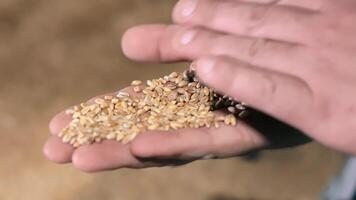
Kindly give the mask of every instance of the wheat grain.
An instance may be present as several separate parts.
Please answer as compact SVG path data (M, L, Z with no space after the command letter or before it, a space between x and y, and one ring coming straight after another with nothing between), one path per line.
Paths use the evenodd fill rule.
M229 110L242 110L242 106L238 108L230 105L232 101L224 97L218 96L209 88L197 82L191 82L193 78L192 72L188 72L180 73L174 72L169 75L159 79L148 80L146 89L142 85L142 81L136 80L131 83L133 89L137 94L133 96L126 92L121 91L115 96L107 96L95 99L91 105L81 104L70 109L66 113L72 116L73 120L61 131L59 135L65 143L69 143L76 147L87 144L97 143L103 140L116 140L125 144L130 142L138 135L143 132L150 130L159 130L166 131L187 128L214 127L219 128L221 123L232 126L236 125L236 119L234 115L218 116L210 109L213 107L223 107L228 100Z

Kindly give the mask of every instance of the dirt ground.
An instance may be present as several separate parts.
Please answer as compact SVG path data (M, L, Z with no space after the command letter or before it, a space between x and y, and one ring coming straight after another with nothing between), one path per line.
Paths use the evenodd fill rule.
M139 170L120 170L96 174L83 174L69 165L54 165L43 157L41 148L48 135L48 123L52 115L68 106L79 102L98 94L114 91L126 85L133 79L153 78L175 70L183 69L185 64L170 65L142 64L130 61L123 56L120 50L120 39L125 29L136 24L151 22L169 23L169 12L175 1L155 0L148 1L130 0L63 0L59 1L43 0L0 0L0 172L0 200L27 199L75 200L79 199L94 200L101 199L154 200L161 199L178 200L182 199L191 200L298 199L316 199L329 179L334 175L343 159L341 155L315 144L311 144L298 148L264 153L261 159L255 162L247 162L237 158L227 160L203 161L177 168L166 168Z

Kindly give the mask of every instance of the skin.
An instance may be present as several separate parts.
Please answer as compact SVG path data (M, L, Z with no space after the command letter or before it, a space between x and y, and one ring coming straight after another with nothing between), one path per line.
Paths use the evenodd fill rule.
M339 151L356 155L356 129L356 71L355 67L356 33L356 2L352 0L245 0L179 0L172 13L174 24L165 25L159 24L138 26L126 31L121 45L126 56L137 61L171 62L182 61L196 61L198 77L202 82L220 92L247 103L255 109L265 113L302 131L323 145ZM61 142L55 135L71 120L61 112L52 121L50 127L53 134L45 146L44 151L47 157L54 162L63 163L71 162L81 170L92 172L123 167L137 168L168 165L172 161L182 160L186 162L204 158L223 158L236 156L246 151L264 147L269 144L264 136L246 123L240 123L236 128L224 127L220 129L182 130L169 134L160 132L142 134L128 146L108 141L101 144L81 147L75 150ZM148 47L142 51L142 46Z

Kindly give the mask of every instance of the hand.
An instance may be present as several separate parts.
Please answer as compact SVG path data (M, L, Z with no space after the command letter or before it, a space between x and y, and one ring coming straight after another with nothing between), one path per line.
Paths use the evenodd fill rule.
M84 146L75 149L70 145L63 143L57 135L71 120L70 116L66 115L64 111L55 116L50 124L50 128L52 135L45 145L44 152L47 158L57 163L71 163L76 167L84 171L93 172L116 169L125 167L132 168L140 168L164 166L173 166L185 164L200 159L208 159L223 158L241 155L261 149L266 148L281 148L295 146L309 142L309 139L296 130L270 117L256 111L250 110L248 116L238 123L237 127L228 127L224 126L219 129L185 129L177 131L164 132L154 131L141 134L131 143L124 145L115 141L104 141L103 143ZM132 95L138 95L130 88L123 89ZM92 103L97 97L93 97L88 103Z
M76 149L69 145L62 142L60 138L56 136L71 120L71 117L63 112L55 117L50 124L50 129L53 135L47 142L44 148L45 155L51 160L58 163L67 163L72 162L74 166L84 171L93 172L125 167L138 168L158 166L177 165L184 164L198 159L219 158L234 156L253 149L260 148L266 145L264 138L254 130L241 122L237 127L223 126L218 129L214 128L210 129L205 128L199 129L185 129L167 132L152 131L148 133L143 133L131 143L124 145L115 141L107 141L97 144L82 146ZM126 88L125 91L135 95L131 88ZM95 99L94 97L89 103Z
M293 126L299 129L326 146L348 153L356 154L356 89L356 24L356 2L352 0L245 0L244 2L236 0L180 0L173 11L173 19L177 25L147 25L134 28L126 33L123 40L123 49L126 55L132 59L144 61L162 61L197 60L197 72L201 81L219 91L247 103L253 107ZM142 51L142 46L148 47Z

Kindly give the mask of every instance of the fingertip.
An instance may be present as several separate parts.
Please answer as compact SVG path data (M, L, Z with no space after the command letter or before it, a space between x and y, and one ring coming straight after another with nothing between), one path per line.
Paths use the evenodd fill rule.
M82 171L92 173L90 172L95 172L104 171L126 167L136 167L139 163L133 156L129 150L128 146L113 140L106 140L102 142L79 147L74 153L72 158L72 162L74 166Z
M171 15L173 22L178 23L186 23L191 17L195 12L197 8L198 4L198 0L193 0L189 1L178 1L173 9L172 16Z
M180 7L179 3L180 2L176 3L173 9L171 14L171 18L174 23L181 23L179 16L179 7Z
M69 124L72 119L71 116L67 115L64 111L58 114L50 121L49 126L50 131L53 135L57 135L63 128Z
M139 61L155 61L159 60L159 51L158 47L160 38L166 29L167 25L142 25L138 26L128 29L123 35L121 44L124 55L131 59Z
M138 44L139 45L137 41L137 29L139 29L139 27L133 27L126 30L126 31L123 35L121 41L121 47L124 54L126 56L129 58L132 58L135 54L134 49L137 49Z
M155 144L155 140L151 137L145 133L142 133L131 142L130 146L130 150L133 155L140 158L147 158L152 156L152 150L153 150L151 146L156 146Z
M196 61L196 72L199 79L204 82L209 83L214 76L215 66L216 68L218 60L217 56L205 56L197 60Z
M54 136L53 136L48 139L43 148L43 153L48 160L49 158L49 160L59 164L63 164L71 162L71 157L73 153L74 149L71 145L63 143L58 137Z
M79 147L73 154L72 157L72 164L78 169L84 172L88 173L92 173L98 171L97 166L95 166L95 162L93 162L93 156L95 156L95 155L87 153L90 146L88 145L86 146ZM96 152L91 152L94 153Z

